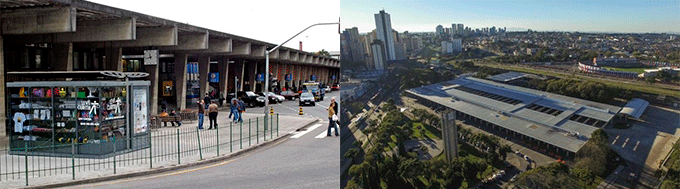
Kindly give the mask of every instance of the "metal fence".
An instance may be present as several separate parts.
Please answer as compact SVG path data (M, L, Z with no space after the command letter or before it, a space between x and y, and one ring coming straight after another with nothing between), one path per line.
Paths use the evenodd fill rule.
M63 179L90 178L94 175L100 176L145 170L191 162L196 162L209 157L214 157L226 154L278 137L279 121L279 115L270 116L266 126L264 116L238 123L220 124L217 129L207 130L200 130L195 128L160 129L150 131L146 137L118 140L114 139L106 142L114 145L106 145L114 150L112 154L105 156L77 156L74 152L84 145L103 145L91 143L74 143L67 145L34 147L26 148L18 148L0 151L0 185L11 184L24 184L28 186L33 179L44 177L54 177L58 180ZM148 144L135 148L127 148L123 151L116 151L121 143L133 146L137 144ZM57 149L62 150L70 147L71 154L56 155L52 150Z

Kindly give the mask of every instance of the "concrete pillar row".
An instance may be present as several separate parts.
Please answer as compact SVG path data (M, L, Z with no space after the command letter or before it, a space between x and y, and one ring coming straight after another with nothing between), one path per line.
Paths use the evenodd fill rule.
M208 92L209 85L208 80L210 69L209 70L210 62L210 57L205 55L200 55L198 58L198 62L199 72L198 77L199 75L199 99L203 99L203 96L204 98L206 92Z
M182 110L186 108L186 80L187 70L186 70L188 55L184 53L179 53L174 55L175 67L175 87L177 102L176 100L177 105L177 109Z
M66 71L73 71L73 43L53 43L52 46L54 50L53 52L54 62L54 66L57 70Z
M256 91L256 79L258 67L258 62L256 61L254 62L248 62L247 65L247 70L249 79L248 84L249 82L249 88L248 90L252 91Z
M158 99L159 89L158 84L159 72L159 68L158 64L154 65L149 65L145 66L145 70L149 73L149 77L148 75L147 78L150 82L149 93L149 102L150 114L153 115L158 115Z
M229 80L229 59L224 57L219 57L218 60L219 81L220 92L225 98L227 93L229 92L227 88L229 83L227 83Z
M106 58L104 67L106 70L123 71L122 58L122 48L120 47L107 47L105 50Z

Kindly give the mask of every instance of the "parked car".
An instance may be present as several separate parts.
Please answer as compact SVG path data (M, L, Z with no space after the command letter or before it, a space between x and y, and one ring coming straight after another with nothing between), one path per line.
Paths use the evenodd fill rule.
M285 101L285 97L281 95L278 95L272 92L268 92L269 94L275 97L278 103L280 103L284 101Z
M340 90L340 88L339 84L334 84L331 86L331 90L335 91Z
M299 97L299 93L292 91L283 91L282 93L281 91L281 95L286 98L284 99L294 100Z
M311 93L302 93L300 96L299 101L299 105L301 106L309 104L313 106L315 106L315 102L314 95Z
M252 91L246 91L244 92L239 92L238 94L244 102L245 103L250 107L260 106L264 106L265 102L265 97L263 96L258 95Z
M331 92L331 90L330 86L325 86L324 88L325 92Z

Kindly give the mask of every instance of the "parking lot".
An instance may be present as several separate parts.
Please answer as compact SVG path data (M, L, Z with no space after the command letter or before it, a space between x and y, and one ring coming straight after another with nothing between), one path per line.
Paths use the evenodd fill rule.
M654 180L651 176L655 170L659 168L660 163L666 156L671 149L672 145L680 136L680 115L678 110L668 109L650 105L641 117L642 121L635 123L628 129L605 128L606 133L607 132L612 149L616 151L622 158L628 161L630 165L626 170L640 176L640 184L647 185Z

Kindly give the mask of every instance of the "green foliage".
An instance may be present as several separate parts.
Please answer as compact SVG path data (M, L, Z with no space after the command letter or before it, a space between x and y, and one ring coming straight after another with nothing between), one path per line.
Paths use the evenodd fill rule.
M586 99L599 102L606 103L610 102L613 98L621 94L623 90L617 87L612 87L600 82L587 81L583 81L570 79L555 79L551 80L544 81L538 80L531 80L528 87L548 92L553 93L569 96L577 98Z
M679 184L676 182L670 180L666 180L661 184L660 189L675 189L680 188L680 184Z
M359 152L360 151L356 148L350 148L344 155L345 158L348 158L353 159Z
M584 188L583 186L579 186L577 180L569 174L569 170L567 166L561 163L552 163L546 166L542 166L532 170L524 172L518 177L519 179L515 182L516 184L530 188L544 189L553 188Z

